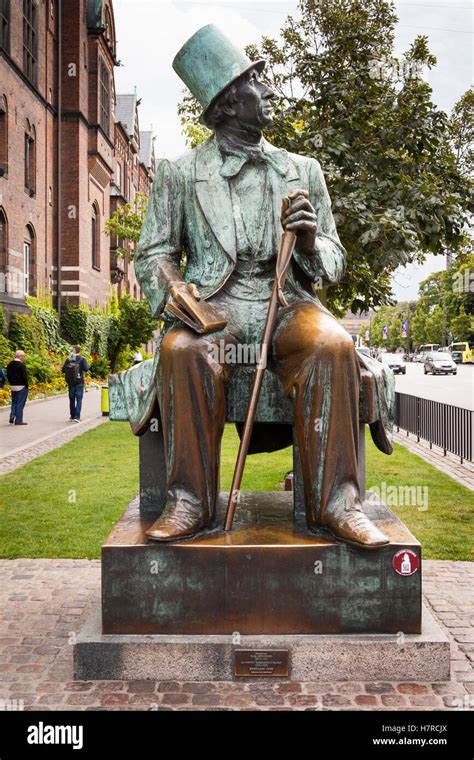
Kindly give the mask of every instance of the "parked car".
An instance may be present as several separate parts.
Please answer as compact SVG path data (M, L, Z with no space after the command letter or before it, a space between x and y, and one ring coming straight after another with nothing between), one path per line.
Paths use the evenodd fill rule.
M379 361L389 366L395 374L406 374L406 364L402 354L382 353L379 357Z
M450 374L457 375L457 367L450 354L441 352L436 352L426 355L424 363L424 374L426 375L430 372L433 374Z

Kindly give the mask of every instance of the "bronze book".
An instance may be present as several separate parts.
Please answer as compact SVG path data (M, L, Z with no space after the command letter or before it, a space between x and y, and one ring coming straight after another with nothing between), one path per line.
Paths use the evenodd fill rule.
M205 334L217 331L222 329L227 325L227 321L209 304L203 300L198 300L187 292L172 288L170 301L168 300L165 308L165 312L180 319L185 324L199 334Z

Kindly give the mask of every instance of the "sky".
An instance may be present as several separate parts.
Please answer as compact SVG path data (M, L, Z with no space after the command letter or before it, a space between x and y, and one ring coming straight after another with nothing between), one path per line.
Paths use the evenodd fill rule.
M173 58L184 42L199 28L209 23L218 25L240 46L259 41L262 35L276 37L287 15L297 15L297 0L114 0L118 58L122 64L116 71L117 93L133 92L135 87L141 102L139 109L140 129L152 129L156 137L155 148L157 157L175 158L187 150L177 115L177 104L181 101L183 85L171 67ZM400 0L395 4L399 22L396 29L395 54L401 57L417 34L428 35L430 51L437 57L437 65L430 71L425 70L424 75L433 90L433 100L441 108L449 112L462 94L471 86L473 77L473 4L468 0L421 0L416 3L411 0ZM412 300L416 298L419 282L431 273L443 269L444 261L441 257L429 256L424 264L400 268L394 275L393 292L396 300Z

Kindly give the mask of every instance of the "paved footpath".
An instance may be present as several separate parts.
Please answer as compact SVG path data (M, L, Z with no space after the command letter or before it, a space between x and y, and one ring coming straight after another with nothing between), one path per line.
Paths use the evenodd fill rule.
M462 465L459 457L447 452L446 456L443 455L443 450L433 445L431 449L428 442L422 439L418 442L413 434L408 435L400 428L400 432L394 431L394 441L404 446L412 452L420 457L470 490L474 491L474 463L464 460Z
M91 388L85 393L82 410L82 422L79 424L69 421L69 402L67 396L59 396L39 401L30 402L25 409L24 420L28 422L28 426L16 426L8 424L10 407L2 408L0 412L0 475L8 472L45 453L62 445L77 436L107 420L109 417L102 417L100 409L100 388Z
M474 710L474 562L423 561L425 600L451 638L452 680L446 683L376 682L352 682L324 683L317 680L302 683L283 681L227 682L75 681L73 676L72 643L100 589L100 562L84 560L0 560L0 707L36 710L345 710Z

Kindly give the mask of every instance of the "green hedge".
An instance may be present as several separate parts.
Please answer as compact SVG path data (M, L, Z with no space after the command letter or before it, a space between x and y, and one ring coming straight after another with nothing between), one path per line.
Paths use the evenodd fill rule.
M102 313L97 313L93 312L86 307L81 306L69 306L61 313L61 328L72 344L80 344L83 349L91 353L107 356L107 350L108 340L111 323L111 315Z
M0 367L4 370L13 357L14 353L8 340L4 334L0 334Z
M6 317L3 308L1 304L0 305L0 335L4 336L7 334L8 328Z
M14 312L11 318L9 330L9 338L11 345L14 350L22 349L26 352L34 352L46 348L46 339L44 330L42 324L35 316L31 315Z
M51 306L47 306L41 303L35 297L27 296L26 301L34 317L39 321L42 326L45 339L46 349L55 351L63 347L64 343L60 335L60 323L58 315L55 309Z

